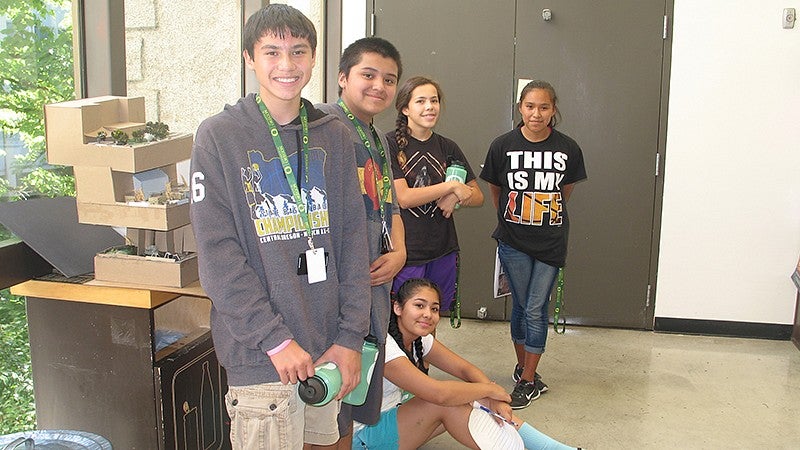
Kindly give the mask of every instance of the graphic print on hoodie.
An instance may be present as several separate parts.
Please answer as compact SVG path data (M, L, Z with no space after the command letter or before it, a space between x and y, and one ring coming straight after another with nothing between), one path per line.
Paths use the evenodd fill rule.
M251 149L248 153L249 166L241 168L241 174L243 191L249 205L251 216L257 235L262 243L284 240L290 240L305 237L307 233L282 167L280 158L276 157L265 161L262 152ZM313 235L329 234L329 220L326 187L324 181L324 168L326 160L326 152L320 148L309 148L308 165L301 161L302 167L298 167L296 152L287 156L296 177L301 196L306 205Z

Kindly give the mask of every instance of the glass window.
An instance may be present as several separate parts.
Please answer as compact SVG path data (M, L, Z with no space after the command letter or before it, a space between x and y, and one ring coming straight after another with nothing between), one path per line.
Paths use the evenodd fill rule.
M0 71L2 83L0 92L0 201L17 201L36 196L74 195L74 183L70 168L47 165L44 135L43 105L73 99L75 95L74 88L72 16L72 5L70 1L58 0L3 0L0 4ZM35 429L35 419L31 368L24 298L13 296L7 290L0 290L0 341L5 345L0 360L0 435ZM11 249L18 241L0 224L0 252ZM4 271L3 264L25 264L20 261L4 261L0 256L0 271Z
M0 70L3 85L0 89L0 127L2 131L0 142L0 201L14 201L37 196L74 195L74 183L70 168L47 165L44 134L43 105L75 98L73 59L72 6L69 0L4 0L0 9ZM9 237L8 231L0 227L0 242Z

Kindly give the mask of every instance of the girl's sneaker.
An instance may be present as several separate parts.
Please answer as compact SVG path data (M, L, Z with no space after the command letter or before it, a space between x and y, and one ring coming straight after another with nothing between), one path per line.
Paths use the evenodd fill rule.
M541 376L537 373L535 373L534 379L534 383L539 391L542 393L547 392L549 389L547 385L542 381Z
M535 382L527 382L523 381L516 384L511 396L511 400L510 405L513 410L525 408L530 405L531 402L540 396L540 392L536 387Z
M512 379L514 383L518 383L521 377L524 368L519 366L520 365L515 365L515 368L512 375Z
M540 376L537 371L534 376L534 382L538 390L543 393L549 390L548 386L543 382ZM512 375L512 380L516 383L518 383L520 379L523 372L523 368L516 364L514 371Z

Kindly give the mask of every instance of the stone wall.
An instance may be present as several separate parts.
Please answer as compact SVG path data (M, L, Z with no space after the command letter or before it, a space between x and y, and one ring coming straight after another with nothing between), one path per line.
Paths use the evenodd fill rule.
M242 94L242 80L243 60L241 54L241 0L125 0L127 95L145 97L147 120L166 122L173 131L194 132L202 120L220 111L225 104L235 102ZM323 0L282 1L291 4L305 13L315 23L319 37L315 75L304 91L304 96L315 102L321 101L324 70L324 50Z

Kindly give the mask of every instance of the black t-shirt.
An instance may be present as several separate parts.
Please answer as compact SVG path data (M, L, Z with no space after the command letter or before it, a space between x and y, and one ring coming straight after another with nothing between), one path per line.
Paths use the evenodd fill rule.
M448 162L461 161L467 171L466 182L474 180L475 176L462 151L454 141L435 133L427 141L420 141L408 135L408 144L404 150L406 161L401 167L398 158L399 149L395 139L395 133L391 132L387 134L391 156L392 170L395 179L405 178L410 188L434 185L443 182ZM408 209L400 209L405 230L405 240L407 255L407 265L421 265L446 255L459 249L453 217L445 218L435 201Z
M581 149L574 140L554 129L548 138L540 142L531 142L524 137L520 129L515 129L493 140L490 146L480 177L489 183L500 187L499 207L497 212L498 226L491 236L538 260L560 268L565 264L569 223L566 205L562 197L562 186L586 179L586 173Z

